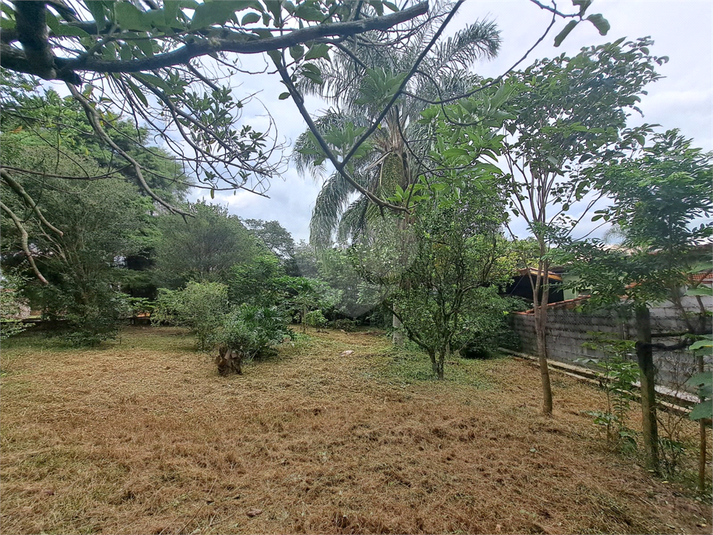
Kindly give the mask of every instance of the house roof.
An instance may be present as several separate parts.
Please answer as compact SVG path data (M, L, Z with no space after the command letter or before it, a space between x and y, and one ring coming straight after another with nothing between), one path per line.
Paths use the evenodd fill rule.
M707 270L708 271L703 271L689 276L692 282L709 284L713 283L713 271Z
M542 272L536 268L529 267L527 268L518 269L518 274L521 276L525 276L529 275L536 276ZM562 278L559 274L549 271L548 274L548 279L554 281L561 282Z

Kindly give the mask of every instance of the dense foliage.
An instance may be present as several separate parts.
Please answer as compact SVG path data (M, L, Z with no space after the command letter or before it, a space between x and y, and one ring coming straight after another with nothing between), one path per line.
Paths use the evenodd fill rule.
M238 217L229 214L226 208L201 201L187 206L186 211L191 217L184 218L175 214L167 214L159 217L157 221L160 234L156 247L155 261L160 281L163 286L177 288L192 280L198 281L229 282L232 267L251 260L261 253L263 249L252 234L248 231Z
M22 308L26 305L20 295L20 290L23 282L21 278L12 274L3 274L0 284L0 340L3 340L21 332L27 328L22 322L21 319Z
M594 169L598 187L611 198L611 204L595 217L610 219L621 231L623 240L620 248L606 247L600 240L586 240L570 244L562 259L570 263L572 273L578 277L577 286L591 294L590 306L615 306L633 311L636 325L636 356L640 370L644 439L649 465L655 470L659 469L659 440L656 414L655 373L649 306L668 299L679 307L681 315L686 318L691 334L703 334L709 330L709 314L701 303L697 321L691 321L690 315L681 305L681 295L696 264L703 260L710 266L710 247L701 246L700 239L709 237L713 230L713 222L696 223L713 214L713 159L711 154L704 154L676 131L672 130L652 136L651 142L629 157L625 156ZM693 340L688 337L669 349L686 347Z
M508 305L497 293L498 288L510 278L513 265L508 259L504 240L500 234L504 210L494 188L493 177L485 170L476 168L470 177L460 174L457 182L440 182L437 188L426 188L420 192L424 198L418 206L415 218L405 227L402 221L393 221L372 232L354 246L352 253L358 264L360 272L371 282L378 284L393 313L400 319L409 338L428 353L434 374L443 379L445 359L454 352L468 349L469 345L476 352L495 348L481 346L488 335L492 344L496 341L492 327L502 328L498 321L508 309Z

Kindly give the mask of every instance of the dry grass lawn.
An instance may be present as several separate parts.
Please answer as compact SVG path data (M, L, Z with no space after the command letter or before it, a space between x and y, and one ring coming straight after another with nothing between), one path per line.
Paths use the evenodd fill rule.
M119 534L240 533L711 533L711 507L677 484L653 478L632 459L607 451L601 435L583 411L603 408L601 392L563 376L554 376L555 417L540 417L539 371L530 363L505 358L486 361L454 361L446 365L446 382L425 379L426 364L392 350L384 336L367 333L320 332L282 347L277 358L248 365L243 376L219 378L209 357L193 350L192 340L176 329L131 328L120 341L100 350L67 350L20 339L3 347L1 391L1 463L0 528L3 533L113 533Z

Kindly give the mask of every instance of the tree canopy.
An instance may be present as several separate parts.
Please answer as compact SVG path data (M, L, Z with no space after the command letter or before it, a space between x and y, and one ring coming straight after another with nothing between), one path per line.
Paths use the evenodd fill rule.
M182 286L190 280L200 281L227 282L230 276L230 271L233 266L251 260L263 251L264 246L257 241L244 226L238 217L229 215L226 208L201 202L190 204L187 210L193 217L185 219L175 214L166 214L159 219L159 227L162 235L157 244L156 259L156 267L164 284L170 287Z

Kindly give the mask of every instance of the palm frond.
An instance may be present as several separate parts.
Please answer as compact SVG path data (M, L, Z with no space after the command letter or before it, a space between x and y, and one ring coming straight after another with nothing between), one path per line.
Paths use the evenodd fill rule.
M376 115L402 75L410 71L416 59L437 32L440 24L453 8L454 2L434 0L428 20L414 22L397 43L387 42L384 34L376 32L340 42L340 48L333 48L329 61L323 60L319 63L324 83L319 85L306 81L300 89L327 99L334 108L324 117L320 129L333 143L344 142L348 136L338 134L349 124L357 128L370 125ZM369 140L369 152L351 160L349 171L367 190L381 196L388 196L398 185L405 187L413 181L432 144L429 134L417 120L426 105L422 100L402 95ZM494 22L476 21L432 49L408 84L408 92L431 100L463 93L477 83L478 77L470 71L476 59L494 57L500 48L500 34ZM315 244L330 244L335 233L340 241L351 239L365 228L369 218L379 216L379 211L369 204L367 199L354 196L354 189L336 174L325 182L316 202L310 226L310 241ZM320 159L314 152L314 139L303 133L297 144L304 154L295 158L295 164L303 172Z
M368 199L362 196L350 204L344 211L338 226L337 233L337 241L340 243L347 243L355 239L366 229L367 223L367 214L370 204Z
M427 59L427 66L434 74L438 73L443 69L468 71L475 61L482 58L490 59L496 56L499 50L501 43L500 33L496 24L492 21L482 20L471 24L443 42L436 45Z
M349 203L351 195L355 192L353 186L344 180L340 175L335 173L325 181L320 192L317 197L310 222L310 241L313 245L322 247L331 245L333 233L338 226L342 213Z

